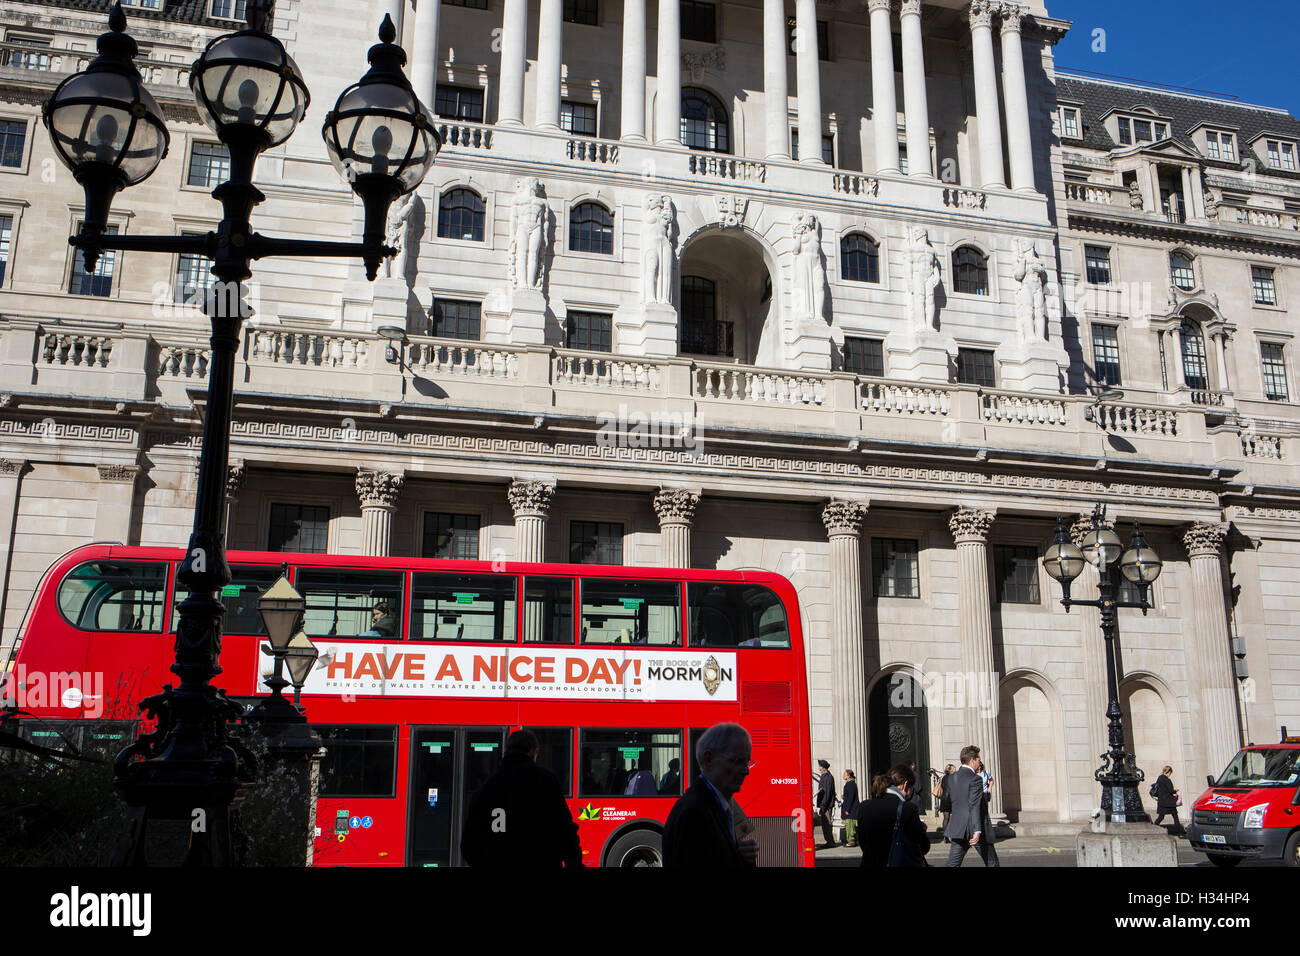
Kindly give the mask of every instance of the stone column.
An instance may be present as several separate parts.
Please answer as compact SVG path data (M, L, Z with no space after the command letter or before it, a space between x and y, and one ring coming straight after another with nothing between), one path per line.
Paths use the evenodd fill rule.
M641 142L646 140L645 118L646 110L646 0L624 0L621 96L620 108L621 124L621 140Z
M661 543L661 566L668 568L691 568L690 534L694 517L701 495L697 489L660 488L654 496L653 505L660 523Z
M1189 654L1191 669L1188 698L1196 731L1196 778L1207 773L1219 773L1239 748L1240 742L1234 668L1224 592L1221 562L1222 548L1228 532L1228 524L1203 522L1190 525L1183 531L1183 542L1189 555L1191 579L1190 593L1193 613Z
M513 511L516 529L516 561L539 563L545 561L545 531L546 521L555 490L555 483L538 480L514 479L509 487L508 498Z
M439 26L441 0L418 0L415 19L415 29L411 51L411 77L413 89L421 102L432 110L436 100Z
M790 159L788 111L787 34L783 0L764 0L763 22L764 94L766 125L766 159Z
M832 694L833 770L839 776L846 768L855 770L861 786L865 786L870 774L866 732L866 709L867 705L860 561L861 528L869 507L866 502L832 498L823 508L822 519L829 537L831 554L832 656Z
M1026 10L1018 4L1003 2L1000 9L1002 19L1001 32L1003 55L1003 79L1012 185L1013 189L1030 192L1035 191L1032 143L1021 29L1021 19Z
M909 174L918 177L933 178L929 144L930 140L922 26L922 0L902 0L901 14L905 125L908 148Z
M1191 170L1187 167L1181 167L1180 172L1182 187L1182 211L1184 220L1188 221L1199 216L1195 211L1192 202L1193 195Z
M983 188L1005 188L1004 162L997 76L995 67L992 31L993 0L972 0L968 11L972 34L972 55L979 139L980 179Z
M127 545L131 544L131 533L134 526L133 513L135 484L140 468L133 464L109 464L97 466L99 478L98 499L94 527L95 540L120 542Z
M12 560L14 544L14 531L18 507L21 479L27 465L26 460L19 458L0 458L0 655L7 659L8 649L11 639L5 628L10 565Z
M664 145L681 145L681 78L680 45L680 13L678 0L658 0L657 53L657 127L655 135L657 143Z
M563 20L563 0L541 0L540 5L537 58L536 105L536 127L544 129L559 130Z
M392 517L404 483L404 475L400 473L379 472L360 470L356 476L355 489L361 505L363 524L363 553L372 556L387 556L391 554L391 535Z
M872 117L875 145L875 165L877 171L900 171L900 160L897 127L897 108L891 22L891 0L869 0L872 74Z
M523 126L524 79L528 16L527 0L504 0L501 42L497 124L505 126Z
M225 510L226 546L230 548L233 510L246 479L246 464L242 460L229 463L225 492Z
M1107 708L1109 703L1106 662L1106 648L1101 629L1100 612L1096 607L1076 606L1070 612L1078 614L1083 655L1085 712L1084 717L1087 725L1089 753L1089 776L1088 791L1092 800L1096 800L1097 788L1092 782L1091 771L1102 764L1102 755L1109 751ZM1078 600L1098 600L1099 573L1093 564L1085 563L1084 570L1072 585L1071 597ZM1071 540L1077 546L1082 547L1083 540L1093 527L1091 513L1080 513L1069 529ZM1113 522L1108 520L1104 524L1113 531Z
M961 662L967 678L967 687L978 690L975 700L967 699L964 711L964 728L968 743L978 746L987 771L995 778L990 798L989 811L994 821L1002 817L1001 797L1003 768L1000 760L997 713L999 702L998 676L994 669L990 592L987 564L987 538L996 513L992 510L960 508L950 514L949 526L955 541L958 565L958 603L960 620ZM992 693L992 700L981 699L985 693Z
M824 166L821 155L822 117L820 86L820 66L818 57L816 0L796 0L796 25L797 35L796 52L798 123L800 147L800 162Z

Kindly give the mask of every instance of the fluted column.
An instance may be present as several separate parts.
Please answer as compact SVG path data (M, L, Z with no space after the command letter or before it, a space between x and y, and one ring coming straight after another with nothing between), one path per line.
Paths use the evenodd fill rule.
M964 712L964 728L968 742L979 747L987 771L994 777L989 806L990 815L995 819L1002 817L1001 799L1003 766L1000 760L997 714L999 688L994 666L990 590L987 567L987 538L996 513L992 510L959 508L949 516L949 526L956 545L958 568L958 602L960 621L961 659L969 687L990 690L994 698L989 701L967 700Z
M787 33L783 0L764 0L763 15L764 98L766 123L766 159L790 159L788 111Z
M545 531L546 521L555 490L555 484L538 480L514 479L509 487L508 498L513 511L516 529L516 561L540 563L545 560Z
M245 484L247 472L245 461L235 461L230 463L228 467L225 491L225 515L226 541L228 548L232 537L232 520L234 508L240 492Z
M7 601L10 568L14 553L14 536L22 476L27 466L27 460L20 458L0 458L0 651L6 658L10 641L10 632L4 627Z
M897 102L895 86L895 65L893 61L891 14L892 0L869 0L871 36L872 88L873 110L872 118L875 143L875 165L877 171L900 171L900 159L897 129Z
M411 77L413 89L422 103L432 109L436 101L438 46L441 0L418 0L415 16L415 30L411 50Z
M821 154L822 116L817 34L816 0L796 0L796 23L797 35L796 54L798 122L801 163L824 165Z
M504 0L499 77L498 124L505 126L523 126L524 79L528 17L527 0Z
M691 564L691 530L694 517L701 496L698 490L673 488L661 488L656 493L653 500L654 508L660 524L661 544L661 563L664 568L689 568Z
M646 107L646 4L645 0L624 0L623 17L622 73L620 110L621 122L621 139L631 141L646 141L645 123Z
M97 465L99 479L98 498L95 516L94 529L95 540L120 542L129 546L133 525L135 483L141 468L133 464Z
M1026 10L1018 4L1004 2L1000 4L1003 59L1003 78L1012 189L1031 192L1035 190L1032 143L1021 31L1021 19Z
M972 54L978 128L979 134L980 178L983 188L1005 188L1004 163L998 89L992 31L992 17L995 5L994 0L972 0L968 11L972 34Z
M909 175L933 178L929 146L929 125L922 27L922 0L902 0L901 15L905 123L908 148Z
M563 0L540 0L537 70L536 103L536 127L546 129L559 129L563 22Z
M657 118L656 141L660 144L681 145L681 73L680 50L680 14L678 0L658 0L657 53Z
M1240 740L1233 659L1228 628L1221 561L1222 549L1229 526L1223 523L1195 523L1183 531L1183 542L1188 552L1191 570L1192 638L1190 649L1193 674L1188 696L1197 730L1197 777L1206 773L1219 773L1239 748Z
M1089 771L1102 764L1103 755L1109 751L1107 710L1109 702L1109 695L1106 664L1107 649L1101 627L1099 608L1077 605L1070 613L1078 613L1083 655L1084 683L1084 717L1087 725L1089 754ZM1072 585L1071 597L1081 601L1099 599L1099 572L1090 561ZM1072 542L1081 548L1084 539L1094 526L1091 512L1080 514L1070 527L1069 532ZM1114 530L1112 521L1106 520L1103 526ZM1087 789L1090 794L1095 793L1095 788L1090 781Z
M831 556L832 709L833 757L832 765L837 775L845 769L853 769L861 781L869 781L869 772L866 727L866 686L860 560L860 533L868 508L865 502L833 499L823 507L822 518L829 537Z
M362 470L358 472L355 482L355 490L360 502L363 522L363 554L371 556L387 556L391 554L391 539L392 517L404 483L404 475L400 473L379 472Z

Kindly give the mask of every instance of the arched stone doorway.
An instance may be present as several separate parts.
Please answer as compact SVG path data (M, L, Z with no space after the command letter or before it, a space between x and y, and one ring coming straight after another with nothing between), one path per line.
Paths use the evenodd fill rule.
M1063 787L1059 772L1063 750L1053 700L1033 679L1022 675L1011 675L1002 683L999 694L998 733L1001 773L1000 779L995 775L995 786L1000 786L1003 810L1013 822L1053 822L1065 818L1062 808Z
M742 228L709 227L688 239L681 255L679 295L679 353L718 361L770 367L784 366L779 323L779 303L766 250Z
M924 796L924 808L929 811L932 801L928 771L930 767L929 729L923 689L919 682L903 672L893 672L879 679L870 693L868 705L869 767L858 771L860 793L864 797L872 774L886 771L895 764L916 762L918 784Z

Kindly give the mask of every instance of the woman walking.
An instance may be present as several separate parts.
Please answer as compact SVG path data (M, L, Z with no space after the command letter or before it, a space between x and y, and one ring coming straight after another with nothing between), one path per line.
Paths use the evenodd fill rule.
M843 774L844 784L841 805L841 815L845 829L845 846L854 848L858 845L856 832L857 824L857 813L860 804L854 770L846 769Z
M1157 816L1154 822L1158 826L1166 815L1173 815L1173 826L1168 831L1175 835L1184 835L1185 831L1180 821L1178 809L1179 801L1178 790L1173 787L1172 780L1173 767L1166 765L1150 789L1150 795L1156 798L1157 804Z
M947 834L947 829L952 810L952 803L949 786L951 777L957 768L952 764L947 764L940 782L941 791L940 795L939 808L943 815L942 826L944 833L944 843L951 843Z
M926 865L924 857L930 848L930 841L915 805L908 800L915 785L915 774L906 764L899 764L891 769L886 777L873 779L872 799L862 802L859 808L857 833L862 853L862 867L921 867Z

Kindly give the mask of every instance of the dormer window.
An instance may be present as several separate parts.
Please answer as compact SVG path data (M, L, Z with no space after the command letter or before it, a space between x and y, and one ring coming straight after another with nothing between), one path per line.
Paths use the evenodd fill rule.
M1081 126L1080 109L1073 107L1064 106L1060 108L1061 133L1062 139L1081 139Z
M1271 167L1292 171L1297 171L1296 145L1290 142L1274 140L1266 140L1266 147L1268 162Z
M1208 158L1230 161L1236 161L1236 154L1235 137L1233 133L1224 131L1206 130L1206 154Z
M1169 138L1169 127L1167 123L1149 118L1120 116L1118 120L1119 141L1121 145L1130 145L1157 142Z

